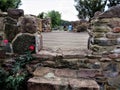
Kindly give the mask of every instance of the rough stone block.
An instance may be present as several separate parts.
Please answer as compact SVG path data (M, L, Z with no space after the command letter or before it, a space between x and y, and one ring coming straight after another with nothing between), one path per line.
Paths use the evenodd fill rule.
M117 44L120 45L120 38L117 38Z
M118 89L109 85L106 87L106 90L118 90Z
M120 47L118 47L114 49L110 52L113 54L120 54Z
M119 90L120 86L119 82L120 80L120 76L116 76L118 77L108 79L108 83L111 87L112 88L113 86L113 90Z
M42 32L42 20L38 18L37 19L38 27L38 31L41 32Z
M40 54L31 54L36 58L38 59L36 60L45 60L54 61L55 60L55 56L51 55L48 55L48 53L44 54L46 53L41 50L39 53Z
M69 51L65 50L67 51L62 52L63 56L64 59L68 59L81 58L85 58L86 54L84 50L80 52L79 50L67 50Z
M42 77L34 77L28 80L28 90L100 90L100 88L98 84L97 85L96 81L92 80L79 79L65 78L61 78L59 77L47 79Z
M120 46L119 45L107 46L103 46L95 45L91 45L91 48L90 48L92 51L97 53L98 54L108 54L109 53L116 48ZM94 54L93 53L93 55L94 55Z
M120 54L109 54L108 57L112 59L119 59L120 58Z
M42 35L37 33L35 35L35 45L36 45L35 49L36 53L39 53L40 51L43 47L43 42Z
M37 18L35 16L27 15L26 16L19 18L18 24L20 27L20 31L23 33L28 33L33 34L37 32L38 30L37 26L38 26L37 22Z
M35 52L35 36L31 34L27 34L23 33L25 34L18 34L14 39L12 42L13 51L14 53L23 54L28 51L31 51L30 46L33 46L32 50L33 49L32 51Z
M110 9L106 11L99 15L100 20L102 18L108 18L119 17L120 19L120 12L119 14L120 8L120 6L118 5L111 7Z
M1 12L0 10L0 17L6 17L8 14L5 12Z
M5 17L4 20L5 18L4 22L5 24L9 24L17 26L17 20L10 17Z
M101 73L100 69L81 69L77 71L77 77L80 78L95 78L95 76L100 75L101 75Z
M49 67L53 68L52 67L54 68L59 65L55 63L57 62L51 61L47 60L49 61L43 61L41 65L45 67Z
M15 53L22 54L26 52L30 51L34 53L38 53L42 48L43 47L42 43L42 39L39 35L35 34L24 33L20 33L18 34L17 34L15 38L14 38L12 42L13 52Z
M109 39L116 39L120 37L120 33L116 33L108 32L110 33L106 33L106 37Z
M8 16L9 16L15 19L17 19L22 16L24 15L24 11L21 9L9 9L7 10Z
M113 60L111 59L106 57L105 59L104 57L100 59L100 62L109 62Z
M92 80L87 79L89 80L85 79L69 79L70 87L71 85L72 90L100 90L100 88L98 84L97 85L96 81Z
M6 37L10 43L11 41L12 43L12 41L15 37L20 31L19 31L17 26L13 25L10 23L9 24L5 24L5 31Z
M108 26L113 29L113 28L118 27L120 27L120 18L110 18L107 23Z
M2 17L0 17L0 31L3 31L4 27L3 29L4 26L4 23L3 22L4 18Z
M34 76L39 76L39 77L43 76L48 73L50 72L54 72L52 71L54 70L48 67L38 67L33 73Z
M120 64L116 62L112 61L114 62L101 62L101 63L103 70L103 74L105 75L106 74L108 76L110 76L110 74L115 74L113 73L120 72L119 68L120 66L119 67ZM109 74L107 74L108 72Z
M102 46L110 46L117 45L118 44L116 39L112 39L102 38L95 38L94 40L94 44L96 44Z
M77 77L76 74L76 70L64 69L56 69L55 71L55 75L58 77L66 77L70 78L70 77L74 78Z
M5 51L5 47L0 46L0 59L4 59L6 56L5 52L6 53Z
M112 29L114 30L112 32L116 33L120 33L120 27L116 27Z
M95 34L94 32L92 36L95 38L100 38L105 36L105 33L95 32Z
M41 77L34 77L28 80L28 90L69 90L68 87L68 83L67 79L56 77L58 78L53 78L49 79Z
M118 17L114 18L108 18L98 19L94 19L90 22L94 25L92 26L106 26L112 29L116 27L120 27L120 18L116 18Z
M106 33L112 31L110 30L112 29L107 26L94 26L93 28L93 32L101 32L102 34L102 32Z

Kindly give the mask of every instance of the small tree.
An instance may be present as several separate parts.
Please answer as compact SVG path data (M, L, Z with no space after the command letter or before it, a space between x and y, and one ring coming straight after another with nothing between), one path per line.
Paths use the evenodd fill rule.
M51 11L46 14L46 17L50 17L51 18L52 28L53 28L60 25L61 21L61 14L57 11L51 10L53 11Z
M46 13L42 12L38 14L40 15L36 16L41 19L43 19L45 15L44 14Z
M8 8L18 8L21 4L21 0L0 0L0 9L3 11L7 11Z
M120 0L108 0L109 3L108 4L107 3L108 7L117 6L115 5L120 4Z
M93 14L97 11L104 11L106 3L107 3L107 0L75 0L76 4L75 7L78 12L78 18L80 19L84 19L89 18L89 19L95 15Z
M89 18L89 19L94 16L94 13L98 11L99 11L103 12L105 8L106 4L108 7L109 8L113 6L117 6L115 5L120 4L120 0L75 0L76 4L75 7L78 12L78 18L80 19L84 19Z

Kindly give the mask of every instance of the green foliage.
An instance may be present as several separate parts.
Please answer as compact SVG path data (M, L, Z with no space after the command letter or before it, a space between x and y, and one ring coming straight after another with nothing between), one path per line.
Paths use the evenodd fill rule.
M48 12L46 15L46 17L50 17L51 18L52 28L54 28L60 25L61 21L61 14L57 11L51 10L53 11Z
M13 74L17 73L19 71L23 68L25 68L26 63L27 65L32 59L33 61L33 57L32 57L30 52L27 52L25 55L21 55L15 59L16 63L15 62L14 66L12 70Z
M30 52L28 53L24 54L26 55L21 55L15 58L15 62L16 61L12 68L11 70L10 68L10 71L5 70L2 68L0 68L0 90L26 90L26 83L29 77L29 73L25 66L27 65L25 64L28 64L32 59L33 61L33 57L32 57Z
M46 13L42 12L38 14L40 15L36 16L41 19L45 18L44 17L44 14Z
M61 20L61 26L67 26L72 23L69 21Z
M107 3L108 7L117 6L115 5L120 4L120 0L108 0L109 3L108 4Z
M94 13L98 11L99 11L103 12L105 8L106 4L108 7L117 6L115 5L120 4L120 0L74 0L76 3L75 7L78 12L78 18L83 19L89 18L89 19L94 16Z
M6 87L5 82L6 78L7 80L8 74L4 69L0 67L0 89L4 90L1 88L4 88L5 85Z
M0 9L3 11L7 11L8 8L18 8L21 4L21 0L0 0Z
M104 11L105 6L107 2L107 0L75 0L76 4L75 9L76 7L76 9L79 13L78 14L78 18L83 19L89 18L89 19L95 15L93 14L97 11Z
M7 87L5 88L8 90L18 90L19 89L20 90L21 87L20 87L22 84L23 82L24 84L24 80L26 76L24 73L23 75L11 76L9 76L6 80Z

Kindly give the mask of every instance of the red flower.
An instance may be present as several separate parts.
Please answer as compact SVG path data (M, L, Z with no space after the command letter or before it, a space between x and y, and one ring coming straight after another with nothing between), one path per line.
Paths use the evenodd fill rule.
M3 44L8 44L8 40L6 39L2 41L5 43Z
M29 50L34 51L35 50L35 46L34 45L30 45L32 46L29 46Z

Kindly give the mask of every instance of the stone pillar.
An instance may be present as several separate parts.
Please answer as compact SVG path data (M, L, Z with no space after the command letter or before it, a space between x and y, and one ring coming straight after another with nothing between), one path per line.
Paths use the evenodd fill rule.
M16 37L12 40L13 52L16 53L20 54L24 54L24 53L32 50L33 53L37 53L41 50L43 45L42 44L42 37L40 33L38 24L37 19L35 16L27 15L26 16L19 18L18 24L20 27L19 26L20 32L20 33L16 35Z
M90 48L94 53L99 54L108 53L112 52L117 49L119 52L120 54L120 49L118 49L120 46L120 14L118 12L120 11L120 7L119 5L114 7L113 7L107 11L103 13L98 15L98 16L91 20L91 30L90 30L92 38Z

